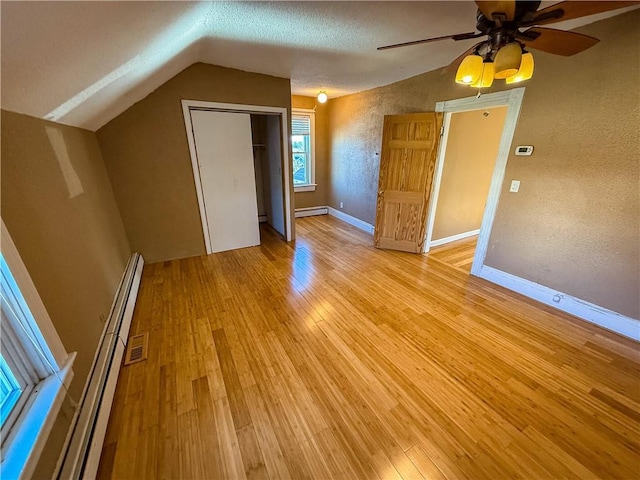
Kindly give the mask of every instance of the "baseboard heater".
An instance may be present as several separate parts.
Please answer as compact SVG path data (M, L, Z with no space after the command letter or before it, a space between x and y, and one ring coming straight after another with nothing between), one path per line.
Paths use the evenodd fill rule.
M121 363L129 332L144 263L142 256L135 252L130 258L119 286L100 342L94 360L73 425L67 438L66 445L58 463L57 473L53 478L62 479L96 479L97 472Z
M297 208L295 210L295 218L299 218L318 215L324 215L328 214L328 206L317 206L313 207Z

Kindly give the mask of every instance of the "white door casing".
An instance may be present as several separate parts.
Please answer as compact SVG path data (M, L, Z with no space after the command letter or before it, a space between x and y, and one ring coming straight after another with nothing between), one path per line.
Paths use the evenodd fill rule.
M428 252L433 231L437 201L444 164L451 116L454 113L501 106L508 107L488 196L482 220L475 253L471 271L472 275L478 275L484 263L495 216L510 150L524 94L525 88L521 87L510 90L482 95L478 97L471 97L436 103L436 112L444 112L443 133L436 162L436 171L434 185L432 189L427 224L424 252Z
M275 115L280 117L282 156L282 162L284 201L285 241L291 241L295 239L295 232L293 198L292 166L290 160L289 113L287 108L258 105L250 105L214 102L195 100L183 100L181 102L194 179L202 227L206 254L212 253L208 232L203 193L195 146L193 130L190 111L197 110Z

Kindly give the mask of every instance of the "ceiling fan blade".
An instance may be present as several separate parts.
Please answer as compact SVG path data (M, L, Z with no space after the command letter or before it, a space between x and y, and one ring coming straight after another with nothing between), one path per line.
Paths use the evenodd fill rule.
M528 47L557 55L568 56L574 55L583 51L593 46L599 42L597 38L573 32L547 28L535 27L525 31L518 35L518 39ZM540 34L534 39L530 38L537 34Z
M503 13L505 16L507 21L510 21L514 19L516 7L516 0L490 1L476 1L477 6L487 19L493 20L493 13Z
M476 44L465 51L458 57L454 60L441 71L441 74L447 74L452 71L456 70L465 57L471 54L478 48L483 44L487 42L485 41Z
M563 1L540 10L536 12L533 20L522 25L524 26L533 25L543 25L572 19L636 5L640 3L639 1L575 1Z
M408 46L421 44L443 40L448 39L452 39L456 41L461 40L472 38L476 38L481 36L484 34L473 32L458 34L436 37L425 39L401 43L378 47L377 50L384 50Z

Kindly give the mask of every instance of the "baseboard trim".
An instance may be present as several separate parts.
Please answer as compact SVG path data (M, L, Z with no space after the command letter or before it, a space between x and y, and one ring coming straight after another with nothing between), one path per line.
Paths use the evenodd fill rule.
M57 468L56 478L95 478L97 471L122 359L127 341L140 283L144 262L140 254L134 253L130 258L116 293L109 317L97 349L90 375L87 380L81 401Z
M431 247L439 246L459 240L473 236L478 235L480 231L479 229L470 231L447 237L440 239L431 241L430 246Z
M320 215L326 215L328 212L328 206L317 206L313 207L295 208L295 217L298 218Z
M575 316L581 319L634 340L640 342L640 321L623 315L605 308L552 289L547 287L488 266L483 265L477 276L550 306Z
M373 234L374 232L374 226L357 218L335 209L331 207L327 207L329 215L333 216L347 223L368 233Z
M258 214L258 219L259 223L262 223L267 222L267 215L265 214L260 214L259 216Z

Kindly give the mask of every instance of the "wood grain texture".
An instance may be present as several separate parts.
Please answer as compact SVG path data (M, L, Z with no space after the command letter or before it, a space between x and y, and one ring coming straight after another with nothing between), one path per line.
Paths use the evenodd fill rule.
M429 257L434 258L466 272L470 274L477 243L477 236L471 237L448 243L440 246L432 247L428 253Z
M273 231L262 228L262 246L145 266L131 333L150 332L148 360L122 369L103 451L99 479L179 478L366 479L637 478L640 470L640 398L638 344L490 284L429 255L413 255L373 248L371 236L334 218L325 216L297 220L297 242L286 245Z
M377 247L416 253L423 251L428 204L434 177L436 156L442 122L442 113L427 112L413 114L385 116L384 123L374 238L374 243Z

